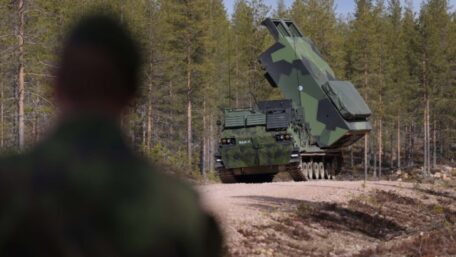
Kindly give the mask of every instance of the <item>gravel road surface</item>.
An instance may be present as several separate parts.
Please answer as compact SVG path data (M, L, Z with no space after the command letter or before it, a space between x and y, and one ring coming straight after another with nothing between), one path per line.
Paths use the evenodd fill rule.
M297 206L303 203L328 203L345 204L350 200L376 190L394 191L406 196L414 197L413 184L400 182L384 181L370 181L365 184L361 181L310 181L308 182L280 182L257 184L218 184L204 185L198 187L204 207L214 214L222 225L229 250L228 256L298 256L304 252L292 249L288 253L270 252L263 252L263 248L260 244L257 250L245 249L254 247L258 244L250 244L252 236L258 242L262 242L262 237L269 237L267 233L256 238L258 229L265 228L274 230L274 226L282 226L284 213L295 211ZM323 255L348 256L357 251L374 240L361 238L357 244L357 235L348 239L353 241L352 248L349 252L331 254L322 250ZM345 249L346 240L338 243L336 237L330 247L337 249ZM315 234L325 234L325 238L331 238L332 232L315 227ZM285 238L283 241L287 242L294 239ZM271 231L276 239L278 233ZM283 248L277 250L284 252Z
M216 184L200 186L199 189L203 203L208 210L215 214L224 225L229 226L239 221L244 222L251 220L258 220L258 216L264 213L265 206L264 199L268 199L272 209L275 204L280 206L281 202L292 201L333 202L339 203L347 201L361 194L376 189L387 190L399 190L404 194L412 193L413 184L408 183L385 181L368 181L364 187L362 181L311 181L307 182L280 182L257 184Z

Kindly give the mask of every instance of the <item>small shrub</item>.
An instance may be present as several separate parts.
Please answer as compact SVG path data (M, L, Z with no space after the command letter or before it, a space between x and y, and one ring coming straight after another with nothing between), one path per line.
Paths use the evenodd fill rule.
M440 215L440 214L444 214L445 212L445 210L443 206L439 205L435 204L437 205L434 205L432 209L434 213Z
M311 217L311 216L315 214L315 210L314 207L307 204L299 204L297 208L297 213L300 217L305 218Z

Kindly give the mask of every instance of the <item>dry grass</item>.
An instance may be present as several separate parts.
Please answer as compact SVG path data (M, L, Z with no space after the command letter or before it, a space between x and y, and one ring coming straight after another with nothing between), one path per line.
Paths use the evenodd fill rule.
M384 191L378 190L352 200L345 204L340 204L304 201L283 203L288 211L282 211L278 210L271 213L272 220L268 223L251 227L239 228L238 232L243 235L242 246L243 252L232 252L230 256L364 256L447 256L456 255L456 200L451 192L415 187L416 197L410 197L399 194L393 191Z

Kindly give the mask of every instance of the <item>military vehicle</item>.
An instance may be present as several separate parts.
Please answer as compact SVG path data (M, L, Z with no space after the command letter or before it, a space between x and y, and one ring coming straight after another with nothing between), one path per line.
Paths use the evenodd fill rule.
M300 32L293 21L268 18L261 23L269 30L275 40L274 44L259 56L259 61L265 71L265 77L272 87L278 88L283 96L284 100L265 101L259 102L254 108L232 109L224 109L223 124L216 161L216 168L222 183L249 182L270 182L278 172L288 172L295 181L303 181L313 179L331 179L340 172L342 164L341 149L354 143L371 130L371 124L368 119L371 114L370 109L353 85L347 81L339 81L314 44Z

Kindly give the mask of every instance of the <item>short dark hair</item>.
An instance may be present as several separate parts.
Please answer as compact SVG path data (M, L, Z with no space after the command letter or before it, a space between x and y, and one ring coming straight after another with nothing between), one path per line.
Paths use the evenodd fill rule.
M83 101L98 97L130 97L135 94L139 86L139 75L142 63L140 51L137 43L133 38L125 26L112 16L97 14L82 17L70 31L65 41L59 75L60 83L60 89L64 94ZM99 65L91 63L90 58L91 53L87 51L93 51L109 61L109 67L105 69L111 78L103 77L103 68ZM82 54L89 58L84 59L77 56Z

